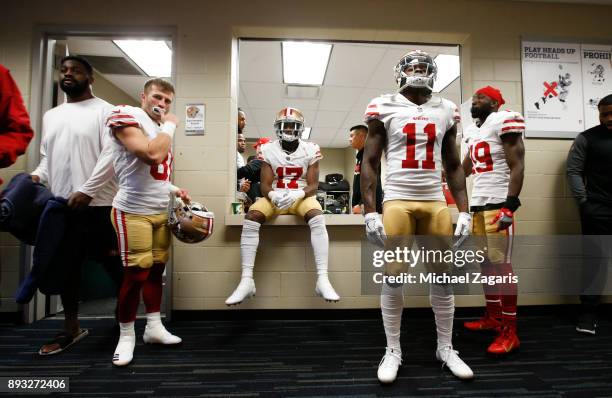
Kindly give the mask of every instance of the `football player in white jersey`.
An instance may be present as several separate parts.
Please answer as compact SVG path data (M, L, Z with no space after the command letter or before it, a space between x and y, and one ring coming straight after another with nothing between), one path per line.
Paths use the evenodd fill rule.
M436 241L442 241L444 236L453 236L451 216L443 195L441 172L443 166L450 189L460 212L455 235L467 235L471 229L471 217L469 213L464 175L456 146L456 124L459 119L457 107L451 101L431 95L438 68L430 55L420 51L413 51L402 57L395 68L395 75L398 86L398 93L380 96L372 100L367 108L365 117L369 130L362 166L361 187L365 210L366 236L373 243L384 247L387 237L409 237L415 235L432 235ZM452 331L455 305L452 286L447 284L430 284L430 300L435 317L437 332L437 344L436 357L451 370L456 377L463 379L473 378L473 372L459 357L452 345ZM378 377L381 383L392 383L396 378L401 361L400 330L404 299L401 285L383 284L381 296L381 310L387 342L386 352L378 368ZM383 150L386 154L387 164L382 218L375 210L376 174ZM392 267L386 267L387 274L394 275L399 272Z
M468 150L463 162L464 171L466 175L474 174L474 182L470 202L473 215L473 235L484 236L488 249L488 258L482 264L482 271L484 275L508 276L513 274L511 262L512 237L514 233L514 214L520 205L518 197L522 188L524 173L524 146L522 138L525 128L524 120L521 113L498 109L505 103L500 90L487 86L476 91L472 99L471 115L476 121L465 130L465 140ZM472 330L496 330L498 335L486 350L492 354L503 355L519 348L520 343L516 331L517 283L504 283L492 285L483 284L486 302L486 313L481 319L463 323L466 328Z
M189 203L190 199L186 192L175 187L170 182L173 158L171 150L172 138L179 119L168 110L174 98L174 86L162 79L152 79L147 82L141 95L141 107L120 106L114 107L106 121L114 140L114 169L119 181L119 189L114 199L111 216L117 235L120 253L124 268L124 279L119 295L118 316L120 324L120 338L113 357L113 365L124 366L132 361L135 342L134 326L141 293L145 304L147 323L143 337L144 343L177 344L182 340L167 331L161 322L160 311L163 286L162 277L168 257L171 238L167 209L170 192Z
M317 144L300 140L304 127L304 117L299 109L288 107L278 112L274 125L278 140L262 145L260 158L263 162L261 172L261 192L263 196L251 206L244 220L241 238L242 276L238 286L225 302L228 305L235 305L256 294L256 290L253 275L254 264L259 241L259 231L262 224L271 217L281 214L294 214L303 218L309 225L311 232L311 240L318 277L315 288L315 293L330 302L337 302L340 298L328 279L328 262L329 240L321 207L315 197L319 179L319 161L322 157L320 149Z

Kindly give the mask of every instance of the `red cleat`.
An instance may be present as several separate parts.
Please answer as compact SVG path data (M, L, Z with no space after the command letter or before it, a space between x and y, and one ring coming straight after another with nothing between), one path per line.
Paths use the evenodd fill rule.
M464 322L464 327L472 331L491 330L496 330L496 331L500 330L501 325L500 321L485 314L484 318L474 321L468 321Z
M488 353L498 355L504 355L516 350L520 347L520 342L515 330L507 327L503 330L495 340L490 345L487 350Z

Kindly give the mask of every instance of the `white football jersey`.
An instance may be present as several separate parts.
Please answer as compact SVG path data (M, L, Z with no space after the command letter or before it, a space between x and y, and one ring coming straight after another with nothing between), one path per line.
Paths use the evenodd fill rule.
M114 137L115 153L114 168L119 180L119 189L113 201L113 207L128 213L141 214L157 214L165 212L169 201L170 181L173 157L170 150L165 160L160 165L148 165L126 149L118 140ZM124 105L113 108L107 120L107 126L111 129L131 126L140 128L150 139L154 139L161 130L161 126L151 119L147 113L140 108Z
M444 136L460 119L459 112L455 104L448 100L438 97L434 97L424 104L417 106L400 93L379 96L371 101L366 110L365 117L366 124L369 120L378 119L384 124L388 136L387 145L385 149L387 166L384 194L384 201L395 200L444 200L441 175L442 165L441 147Z
M323 158L319 146L313 142L300 141L297 149L292 153L288 153L283 150L279 139L272 142L262 145L260 159L267 163L271 166L274 173L274 178L272 186L273 190L278 191L304 189L307 185L306 176L308 167Z
M473 165L472 170L474 180L470 204L474 206L482 206L486 204L494 204L504 202L506 198L510 179L510 169L507 163L501 136L510 133L523 134L525 129L524 118L517 112L503 110L491 113L480 127L473 123L465 130L464 140L468 147L469 155Z

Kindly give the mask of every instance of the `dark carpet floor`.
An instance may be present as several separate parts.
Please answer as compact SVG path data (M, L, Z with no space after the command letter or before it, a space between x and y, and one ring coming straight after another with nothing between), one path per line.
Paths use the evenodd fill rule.
M85 320L81 323L91 331L89 336L62 354L51 357L40 357L36 353L41 343L56 333L61 324L60 320L44 320L28 326L0 325L0 376L62 376L70 378L70 392L61 395L81 397L124 396L208 397L219 396L246 397L268 396L291 397L341 396L348 397L399 396L456 397L612 397L612 322L601 320L597 336L577 335L570 318L556 313L523 316L519 322L522 341L521 351L507 358L490 358L484 351L492 335L463 331L461 318L456 318L454 343L461 356L474 370L476 377L472 382L462 382L456 379L435 360L435 331L432 317L413 310L405 310L402 337L404 362L396 382L390 386L380 386L376 377L377 366L384 352L385 339L380 319L354 320L205 320L181 320L170 323L167 328L183 338L183 344L177 347L144 346L141 337L145 322L137 321L138 342L133 363L125 368L114 368L111 361L117 338L113 319Z

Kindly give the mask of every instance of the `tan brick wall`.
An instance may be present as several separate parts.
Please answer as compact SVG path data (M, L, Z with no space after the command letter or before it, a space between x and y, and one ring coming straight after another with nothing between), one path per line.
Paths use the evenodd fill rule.
M35 24L62 24L136 26L177 26L177 108L191 101L203 101L207 106L207 135L188 138L180 127L175 138L176 161L175 182L190 190L196 199L202 201L217 214L215 235L203 244L192 246L174 243L174 309L224 309L223 300L232 290L239 277L239 228L224 226L223 219L233 198L235 153L234 132L237 105L236 66L232 55L236 37L300 38L348 40L447 43L462 45L464 99L480 85L493 84L503 89L509 108L522 110L520 67L520 36L525 35L582 39L609 39L612 35L612 25L608 22L612 7L475 0L436 1L424 2L347 0L292 3L268 0L208 2L188 1L171 4L160 1L126 1L110 0L105 2L83 1L76 7L69 3L23 0L2 5L5 22L0 27L0 61L11 69L29 103L32 35ZM331 277L344 297L339 304L331 306L312 296L314 285L314 267L309 245L309 235L306 227L271 227L263 229L262 244L255 269L259 295L242 308L352 308L377 307L377 297L360 297L357 287L358 278L359 240L363 233L363 227L328 227L331 240L330 262ZM522 233L561 233L578 231L578 223L563 175L563 165L570 141L528 139L527 144L527 169L523 200L525 205L519 212L518 231ZM4 237L0 240L3 262L14 263L16 242ZM5 292L16 285L16 275L10 266L3 266L2 298L10 297ZM522 297L521 303L562 302L565 298L545 297ZM5 179L26 167L22 159L17 166L0 172ZM425 296L406 299L410 306L428 305ZM481 303L481 297L457 298L460 305ZM552 14L556 21L572 21L567 24L546 23Z

